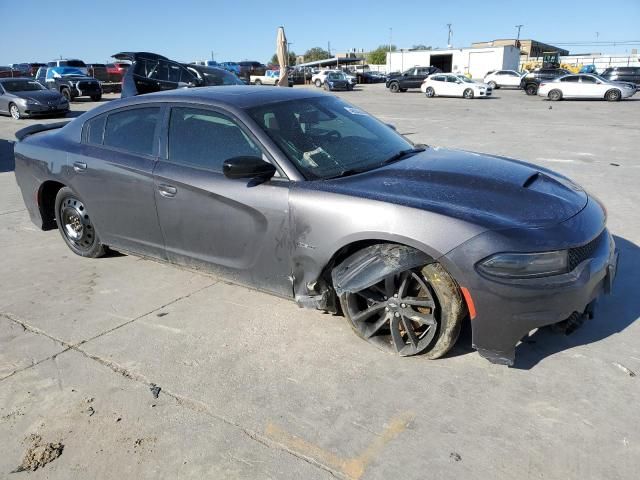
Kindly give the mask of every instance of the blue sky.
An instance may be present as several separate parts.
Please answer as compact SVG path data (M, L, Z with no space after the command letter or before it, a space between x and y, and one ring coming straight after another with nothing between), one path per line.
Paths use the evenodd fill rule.
M47 61L62 56L80 58L88 62L105 62L115 52L142 50L156 52L177 60L210 59L212 50L217 61L250 59L266 62L275 50L276 27L284 25L292 50L299 54L314 46L326 48L329 41L333 51L346 51L352 48L371 49L389 41L389 28L393 28L393 43L404 49L420 43L437 47L447 47L447 23L452 23L454 47L468 46L470 42L515 37L515 24L524 24L520 37L549 42L606 42L635 40L636 46L567 46L571 52L629 53L632 47L640 49L640 0L616 0L614 14L605 10L608 3L601 0L562 1L534 0L529 9L523 1L480 0L430 1L400 0L396 2L361 1L247 0L226 1L166 0L145 1L141 0L64 0L60 2L0 0L0 16L3 20L0 65L25 61Z

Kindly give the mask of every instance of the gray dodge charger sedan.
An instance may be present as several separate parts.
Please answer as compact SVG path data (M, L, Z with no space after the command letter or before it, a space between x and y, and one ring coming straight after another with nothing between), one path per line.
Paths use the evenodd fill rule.
M57 227L72 252L85 257L100 257L110 248L214 272L236 282L295 300L300 306L343 313L357 335L380 348L406 356L420 354L433 359L443 355L456 343L462 322L470 318L474 348L492 362L513 365L516 343L532 329L556 323L575 324L592 314L595 298L611 289L618 256L612 237L606 228L606 211L599 201L570 180L548 169L501 157L415 145L367 113L333 96L307 90L230 86L172 91L113 101L92 110L67 124L29 126L17 133L15 174L32 221L45 230Z

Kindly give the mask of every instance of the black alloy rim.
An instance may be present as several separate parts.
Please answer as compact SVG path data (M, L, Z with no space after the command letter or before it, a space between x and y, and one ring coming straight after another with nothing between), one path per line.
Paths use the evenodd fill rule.
M382 348L407 356L419 354L429 347L435 337L438 326L439 309L435 293L419 271L409 270L389 277L368 288L358 292L347 294L346 301L349 316L355 328L362 337Z

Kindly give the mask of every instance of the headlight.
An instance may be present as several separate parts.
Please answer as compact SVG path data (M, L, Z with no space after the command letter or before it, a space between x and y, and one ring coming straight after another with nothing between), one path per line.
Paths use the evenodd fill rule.
M567 272L568 262L568 253L565 249L561 251L557 251L534 253L501 253L493 255L483 260L477 264L477 269L488 275L503 278L527 278L547 276L561 274Z

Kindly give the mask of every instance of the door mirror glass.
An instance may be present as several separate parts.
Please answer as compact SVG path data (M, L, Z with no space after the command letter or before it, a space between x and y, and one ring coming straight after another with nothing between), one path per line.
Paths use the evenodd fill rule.
M274 176L276 172L276 168L271 163L265 162L262 158L250 156L237 156L223 162L223 172L226 177L232 179L255 178L259 177L268 179Z

